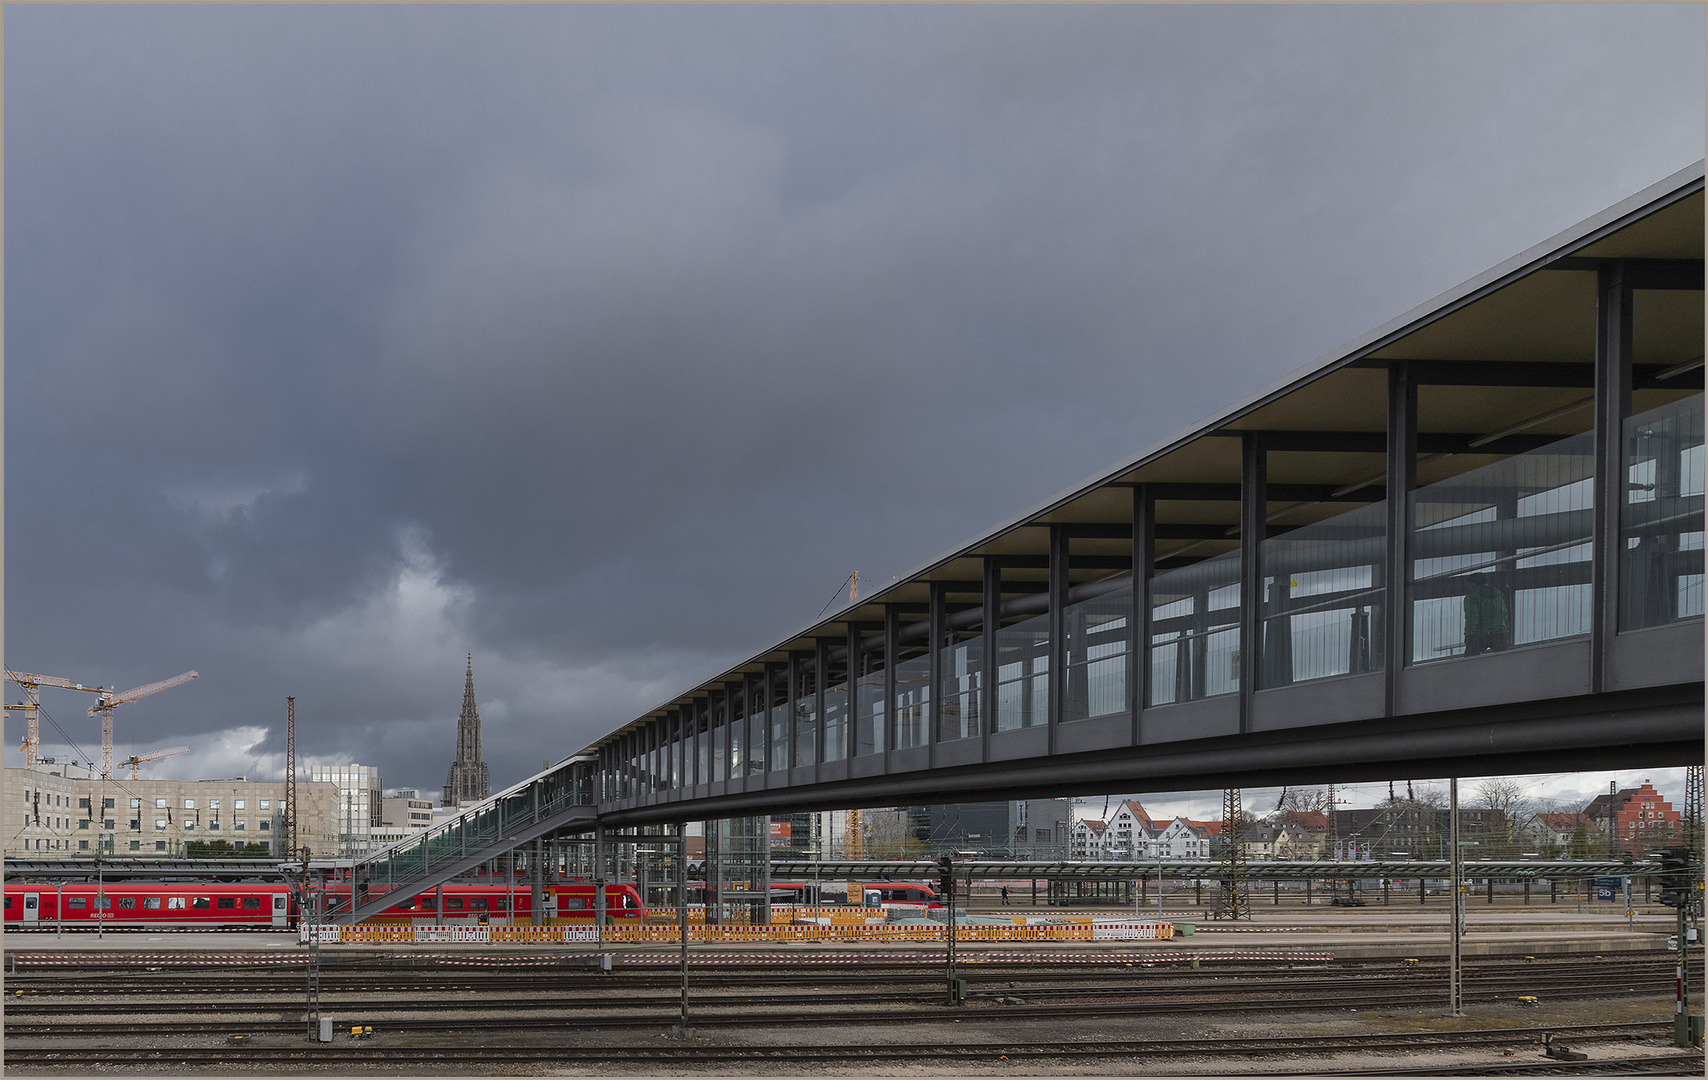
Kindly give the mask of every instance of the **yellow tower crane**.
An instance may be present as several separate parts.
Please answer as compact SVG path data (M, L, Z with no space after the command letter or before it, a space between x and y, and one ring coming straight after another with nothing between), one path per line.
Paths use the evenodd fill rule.
M147 684L116 694L101 692L101 700L87 711L91 717L99 714L102 720L102 779L111 779L113 730L112 725L112 711L117 706L181 684L198 677L198 672L192 670L162 681Z
M123 766L127 765L131 767L131 780L140 780L140 763L147 761L151 761L184 753L189 751L189 747L175 747L132 756L119 764Z
M39 687L46 686L104 694L104 687L84 685L65 678L12 671L7 667L5 677L25 690L27 701L14 706L7 706L6 711L21 711L27 720L27 733L21 749L24 755L26 766L34 766L39 752Z

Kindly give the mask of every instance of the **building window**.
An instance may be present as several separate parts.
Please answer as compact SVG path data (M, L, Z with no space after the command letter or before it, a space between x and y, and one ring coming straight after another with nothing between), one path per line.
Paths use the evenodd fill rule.
M155 850L159 852L164 852L167 846L165 841L157 841L155 844Z
M193 831L197 824L193 821L188 820L182 824L183 831Z
M242 799L233 800L235 809L241 810L246 808L246 800Z
M141 802L140 798L131 798L129 804L131 809L140 809L141 806Z
M217 799L209 799L208 805L211 810L216 810L220 809L220 800L216 798Z
M79 808L90 808L90 797L79 797L78 804Z
M155 803L155 809L166 809L166 798L156 798Z
M130 819L128 823L128 828L133 831L140 831L140 819Z
M218 831L220 828L220 822L216 819L209 822L208 827L209 831Z
M103 829L110 831L114 829L116 824L115 819L103 819Z
M165 819L156 819L155 826L156 831L164 831L167 823Z
M261 799L259 805L259 809L264 810L271 810L270 799Z
M246 827L246 823L241 820L234 822L233 828L237 831L245 831Z
M102 803L102 809L112 809L115 805L115 800L112 798L103 798Z
M140 851L140 841L129 841L129 850L134 851Z
M90 828L91 823L90 819L81 819L78 824L78 828L81 830L86 830Z
M195 809L195 799L184 799L184 809Z
M270 831L270 820L262 819L259 823L259 831Z
M89 842L85 840L81 840L79 843L79 850L89 850Z

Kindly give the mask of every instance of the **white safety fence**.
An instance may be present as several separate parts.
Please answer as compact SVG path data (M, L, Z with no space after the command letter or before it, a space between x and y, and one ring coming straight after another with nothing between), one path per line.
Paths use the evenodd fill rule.
M363 925L358 926L301 926L298 937L305 944L312 939L320 944L535 944L648 942L667 943L678 939L678 927L622 925L600 928L592 926L548 927ZM1168 922L1087 919L1054 924L1008 925L975 924L957 927L956 941L1113 941L1166 940L1174 937L1174 927ZM943 940L947 928L941 924L915 923L899 925L804 925L761 927L688 926L688 938L695 942L754 942L814 940L825 935L848 941Z

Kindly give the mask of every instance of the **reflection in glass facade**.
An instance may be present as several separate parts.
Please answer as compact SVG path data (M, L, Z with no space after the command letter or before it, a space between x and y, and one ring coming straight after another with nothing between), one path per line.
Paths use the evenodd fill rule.
M1591 538L1593 525L1593 433L1586 432L1416 490L1412 494L1412 572L1409 590L1412 613L1411 663L1423 663L1587 634L1590 627Z
M744 693L754 708L748 719L747 773L751 775L766 772L767 735L770 711L767 707L769 696L763 677L756 687L744 687Z
M1625 420L1623 443L1627 475L1621 512L1620 631L1652 627L1703 615L1704 531L1704 397L1698 395Z
M1061 719L1065 722L1127 713L1129 630L1134 591L1130 583L1098 596L1068 605L1064 613L1065 668Z
M1044 614L998 630L996 636L997 658L997 694L995 731L1007 731L1047 724L1048 718L1049 670L1049 615Z
M768 691L771 707L769 711L771 732L769 767L771 771L785 770L790 766L793 756L790 741L790 719L795 710L794 702L789 699L788 677L786 671Z
M866 673L856 680L854 686L855 745L854 756L864 756L882 752L884 748L882 741L885 721L885 675L881 667L880 657L870 654L865 657Z
M893 746L898 749L926 745L930 695L930 658L928 654L897 664L895 671L896 695L894 739Z
M1236 549L1190 565L1169 570L1152 577L1152 597L1149 705L1190 701L1239 691L1240 588L1240 552Z
M1258 682L1260 689L1333 676L1382 671L1386 548L1386 501L1382 501L1264 540L1261 561L1265 584L1261 616L1262 650Z
M848 688L845 683L838 683L827 688L824 693L824 731L823 760L829 762L843 760L847 755Z
M941 650L941 696L939 742L975 737L981 734L980 711L981 705L983 645L982 638L976 636L948 645Z

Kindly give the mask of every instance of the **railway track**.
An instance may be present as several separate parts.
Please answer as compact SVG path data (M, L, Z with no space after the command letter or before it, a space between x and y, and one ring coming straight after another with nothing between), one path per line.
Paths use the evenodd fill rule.
M660 988L660 994L644 997L627 987L605 986L597 996L556 989L542 993L537 982L513 988L531 991L525 998L490 997L495 987L485 987L481 998L443 996L457 992L435 987L430 998L418 991L399 997L397 985L355 989L321 986L322 999L330 1004L356 1006L375 1011L421 1011L460 1007L525 1010L643 1008L662 1000L672 1004L677 987ZM1026 985L1024 978L1005 979L1001 988L973 984L974 996L1020 996L1062 998L1117 994L1132 1000L1229 991L1254 991L1276 986L1291 994L1322 999L1346 992L1347 976L1330 979L1267 978L1231 980L1211 974L1197 979L1167 979L1138 983L1088 979L1069 986ZM1468 993L1490 997L1523 991L1557 994L1586 990L1602 993L1662 991L1672 984L1674 969L1658 967L1625 971L1485 973L1465 980ZM135 988L134 993L173 998L170 1008L179 1014L289 1007L301 990L301 985L265 992L279 1001L263 1000L253 988L243 988L246 1000L176 1000L215 991L180 987ZM161 1011L160 1001L101 1001L79 1008L92 994L17 996L15 991L8 1008L14 1018L97 1009L104 1013ZM821 990L811 995L814 1004L866 1004L902 1000L930 1000L941 995L941 989L918 980L908 989L885 986L854 990ZM799 993L743 993L734 995L701 987L698 998L705 1006L767 1008L800 1003ZM1420 982L1414 974L1359 977L1358 988L1362 994L1412 990ZM377 993L389 995L381 998L358 996Z
M812 1000L810 1008L795 1000L756 996L703 999L691 1003L692 1022L699 1027L854 1026L909 1024L933 1018L984 1019L999 1016L1007 1021L1078 1020L1141 1015L1430 1008L1441 1004L1440 988L1380 991L1352 987L1333 997L1290 990L1272 993L1232 984L1157 998L1079 1001L1062 1004L1002 1004L997 994L980 995L974 1009L962 1010L941 1005L942 991L912 991L883 1000L852 1003L833 997ZM532 1002L526 999L470 1002L322 1002L322 1010L395 1032L597 1030L658 1027L676 1022L680 1002L660 997L642 1000ZM185 1010L157 1004L150 1012L171 1011L171 1017L156 1022L7 1019L7 1040L31 1037L159 1037L184 1030ZM216 1011L228 1017L248 1013L250 1018L200 1022L196 1029L211 1034L289 1033L303 1028L300 1002L223 1006ZM1618 988L1601 987L1542 991L1550 1000L1603 998L1621 993ZM1467 1003L1509 1002L1519 995L1510 991L1481 991L1467 987ZM1624 991L1631 994L1661 995L1671 987L1660 982ZM901 1001L911 1008L848 1008L848 1004L887 1005ZM398 1012L432 1012L430 1017L401 1017Z
M1386 981L1408 983L1445 976L1445 966L1382 961L1291 965L1213 964L1187 975L1175 964L1147 968L1141 982L1130 967L1052 969L1030 965L980 965L962 970L975 986L997 984L1043 996L1112 991L1143 993L1237 979L1258 984L1283 980L1290 987L1335 990L1352 977L1372 986ZM538 996L543 985L558 993L674 991L681 985L676 973L624 969L607 975L582 969L501 970L461 974L453 980L423 972L354 972L322 974L322 994L489 994L513 991ZM297 994L304 983L302 972L237 973L227 970L210 973L166 971L84 978L15 976L9 981L8 1004L20 1012L51 1003L71 1008L79 998L100 997L104 1008L125 1008L123 997L172 995L181 998L231 994ZM1671 978L1675 968L1669 955L1589 961L1560 960L1518 964L1495 958L1463 966L1466 982L1480 985L1591 982L1637 978ZM911 983L927 983L942 973L942 967L918 965L899 970L868 971L857 968L818 968L796 973L763 972L766 987L836 988L851 991L864 987L891 988L902 978ZM758 973L731 968L693 974L692 985L701 994L749 987ZM1693 962L1693 977L1700 975L1702 964Z
M69 1067L129 1065L242 1067L261 1064L333 1065L359 1063L370 1065L550 1063L557 1064L763 1064L853 1064L905 1060L970 1061L1056 1061L1195 1056L1253 1058L1312 1055L1318 1059L1308 1072L1321 1075L1324 1054L1528 1048L1536 1056L1525 1062L1394 1070L1398 1073L1467 1074L1472 1068L1534 1073L1556 1064L1539 1060L1544 1033L1574 1044L1660 1038L1671 1030L1666 1022L1488 1029L1472 1031L1369 1035L1143 1041L966 1042L962 1043L710 1046L691 1040L649 1046L389 1046L381 1042L318 1044L129 1048L64 1046L7 1048L9 1066ZM1699 1074L1702 1054L1617 1058L1634 1069L1689 1067ZM1608 1067L1606 1059L1583 1064Z

